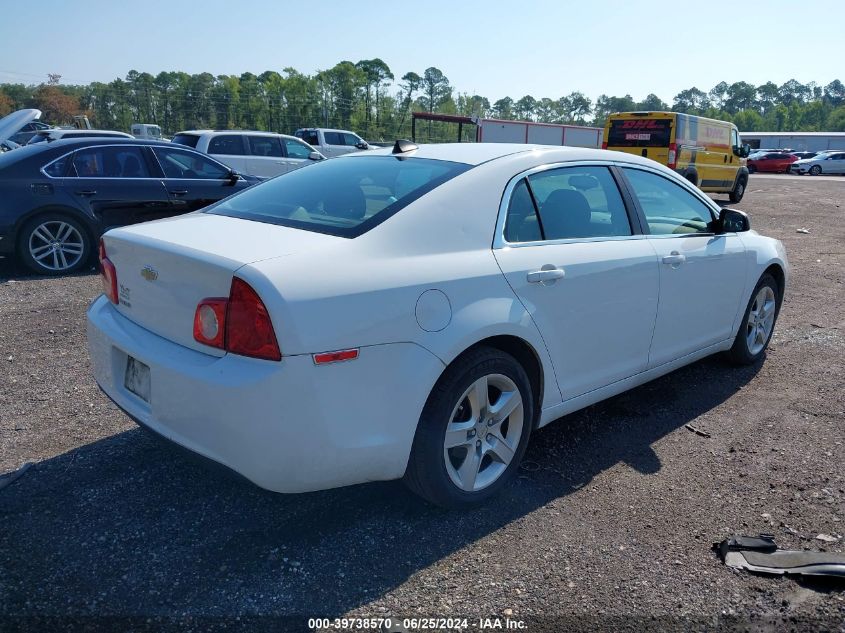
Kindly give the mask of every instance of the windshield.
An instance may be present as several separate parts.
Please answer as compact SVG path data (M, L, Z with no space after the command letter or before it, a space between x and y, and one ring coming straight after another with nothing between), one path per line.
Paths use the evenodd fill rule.
M288 173L248 189L209 208L204 212L265 222L344 237L354 238L373 228L412 202L445 182L469 169L469 165L444 161L390 156L369 156L357 158L330 160Z

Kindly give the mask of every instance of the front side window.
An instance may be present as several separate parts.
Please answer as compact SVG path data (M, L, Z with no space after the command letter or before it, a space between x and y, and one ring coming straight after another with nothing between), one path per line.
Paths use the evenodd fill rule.
M353 134L346 133L341 134L343 140L343 144L347 146L351 146L353 147L362 142L362 139Z
M198 153L166 147L152 147L154 152L161 166L166 178L195 179L228 179L231 172L222 165Z
M308 159L313 150L306 145L297 141L290 139L283 139L284 146L288 157L295 158Z
M389 156L366 156L361 158L326 160L304 169L299 169L257 185L208 208L204 212L247 219L345 237L354 238L376 226L434 188L469 169L469 165L445 161Z
M633 234L622 198L614 179L607 167L596 166L554 168L529 175L524 193L521 186L515 188L505 232L507 241L556 240L601 237L628 236ZM536 211L536 217L529 212L528 201Z
M145 161L140 148L131 146L94 146L75 152L69 176L100 178L147 178L149 175Z
M253 136L246 136L250 147L250 152L253 156L268 157L282 157L283 154L280 142L277 137Z
M216 136L210 140L207 153L221 155L244 155L244 149L243 140L240 135L223 135Z
M654 235L682 235L694 233L712 233L711 223L716 219L710 207L697 197L678 184L662 176L641 170L629 168L623 168L643 211L650 233Z

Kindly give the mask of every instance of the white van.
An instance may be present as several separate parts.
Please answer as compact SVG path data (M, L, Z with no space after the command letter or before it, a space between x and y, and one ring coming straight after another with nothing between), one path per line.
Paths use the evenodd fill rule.
M299 168L326 158L312 147L295 137L267 132L232 130L196 130L176 133L171 142L194 148L211 156L239 173L266 178L273 177Z

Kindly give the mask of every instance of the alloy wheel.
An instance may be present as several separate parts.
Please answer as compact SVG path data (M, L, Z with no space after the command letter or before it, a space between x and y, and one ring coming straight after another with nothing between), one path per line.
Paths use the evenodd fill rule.
M465 492L479 491L493 484L505 471L514 458L523 433L524 417L524 407L520 390L509 377L499 374L490 374L477 379L462 395L452 412L444 437L443 452L447 472L453 484Z
M776 303L774 291L768 286L763 286L759 290L752 304L748 317L746 329L746 341L749 353L753 355L759 354L765 346L771 334L775 319Z
M67 222L59 220L48 220L37 226L29 235L28 244L29 253L33 260L47 270L57 272L71 269L78 264L84 253L84 238L76 227Z

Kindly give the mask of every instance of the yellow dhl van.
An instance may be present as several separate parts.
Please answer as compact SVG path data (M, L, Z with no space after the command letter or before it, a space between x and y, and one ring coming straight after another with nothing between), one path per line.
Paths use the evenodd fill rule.
M730 202L739 202L743 196L748 182L748 171L745 159L750 151L750 146L742 144L737 127L733 123L674 112L628 112L611 114L606 122L602 148L640 155L654 160L674 170L704 191L729 193Z

